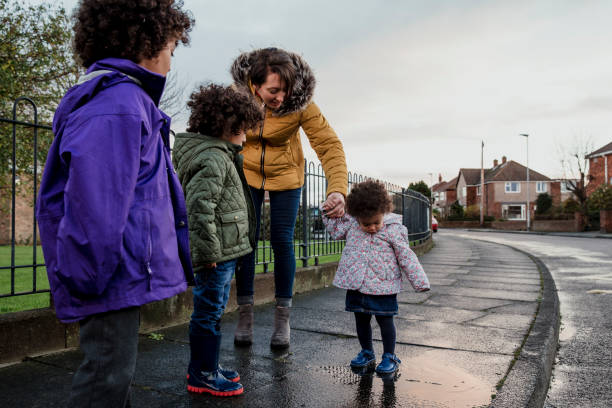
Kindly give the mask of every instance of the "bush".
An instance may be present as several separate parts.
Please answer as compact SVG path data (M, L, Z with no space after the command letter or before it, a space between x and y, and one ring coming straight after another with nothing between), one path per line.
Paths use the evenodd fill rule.
M593 211L606 210L612 210L612 187L608 185L604 184L599 187L589 196L588 200L588 204L589 212Z
M538 215L541 215L547 212L551 209L552 205L552 197L547 193L542 193L537 196L536 203L536 209L535 213Z
M472 205L468 206L465 208L464 215L466 218L480 218L480 207L477 203Z
M463 218L464 216L464 210L462 205L460 204L458 200L451 205L450 210L450 214L449 219L451 219L451 217L458 218Z
M563 213L568 214L573 214L581 209L580 206L579 202L573 198L570 197L562 203L562 209Z
M439 210L440 209L435 208L434 210L433 208L433 213L436 218L441 218L441 214Z

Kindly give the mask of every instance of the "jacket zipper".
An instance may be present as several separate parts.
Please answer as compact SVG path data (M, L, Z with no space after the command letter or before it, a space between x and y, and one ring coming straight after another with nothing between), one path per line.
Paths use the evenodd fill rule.
M265 120L266 112L264 112L264 122L262 122L260 130L259 139L262 149L260 165L262 176L262 183L261 188L263 191L266 179L266 178L264 170L265 154L265 141L263 138L263 132Z
M147 251L148 249L148 256L145 265L147 273L148 280L147 285L148 283L148 290L151 291L152 271L151 267L152 249L152 245L150 233L150 227L149 225L149 230L147 242L148 246Z

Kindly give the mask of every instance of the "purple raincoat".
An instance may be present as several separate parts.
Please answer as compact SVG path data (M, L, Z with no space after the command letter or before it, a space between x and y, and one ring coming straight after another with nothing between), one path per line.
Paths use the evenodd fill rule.
M184 197L170 159L169 144L170 118L157 108L166 79L126 59L109 58L98 61L89 68L85 80L69 90L56 110L53 123L54 140L49 151L37 203L37 216L49 281L58 318L64 322L74 322L93 314L135 306L170 297L184 291L193 278L189 250L187 220Z

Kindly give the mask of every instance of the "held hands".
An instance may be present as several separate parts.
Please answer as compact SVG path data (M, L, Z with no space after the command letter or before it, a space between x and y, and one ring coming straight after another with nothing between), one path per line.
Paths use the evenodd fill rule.
M340 193L336 192L331 192L328 196L326 201L321 205L326 214L330 218L338 218L343 216L345 212L345 200L344 196Z

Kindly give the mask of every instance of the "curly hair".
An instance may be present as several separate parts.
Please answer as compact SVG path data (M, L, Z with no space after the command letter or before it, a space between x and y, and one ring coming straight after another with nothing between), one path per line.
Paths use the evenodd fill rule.
M219 138L227 134L237 134L241 131L255 128L263 121L264 117L263 107L251 96L235 89L214 84L210 84L206 86L200 86L198 90L192 93L187 104L191 111L187 131Z
M393 209L393 205L385 186L380 182L373 180L367 180L353 186L346 199L346 211L352 216L356 218L368 218L378 214L391 212Z
M78 8L72 16L74 35L73 46L76 59L86 68L100 59L112 57L129 59L137 63L144 59L150 59L156 57L173 39L184 44L189 44L189 34L194 24L194 20L190 12L181 10L184 3L180 0L81 0Z

